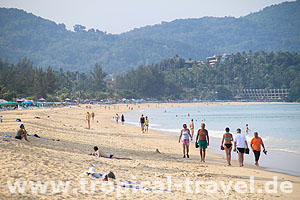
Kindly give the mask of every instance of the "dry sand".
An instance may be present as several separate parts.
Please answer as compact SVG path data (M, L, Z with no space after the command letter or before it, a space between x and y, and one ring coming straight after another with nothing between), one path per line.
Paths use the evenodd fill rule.
M99 105L95 106L88 110L83 104L81 107L11 111L1 112L4 122L0 124L0 134L15 136L20 122L15 122L15 118L21 118L28 132L40 136L60 140L56 141L27 137L31 142L21 141L11 138L0 137L0 169L0 199L114 199L118 197L122 199L234 199L299 199L300 193L300 178L285 174L270 172L260 168L248 165L242 168L238 167L237 161L233 161L233 166L227 168L224 156L210 153L209 148L205 165L199 162L199 152L192 144L189 159L182 159L182 148L178 141L178 137L150 130L148 134L142 134L138 127L118 125L111 120L115 113L124 113L128 111L127 105L107 105L107 109ZM46 193L33 193L27 184L24 193L10 193L7 182L24 181L43 182L52 181L70 181L70 187L68 192L53 193L50 183ZM290 181L293 185L293 193L281 193L278 185L278 193L268 193L262 189L261 193L249 191L249 176L255 176L255 190L264 188L266 182L273 180L273 176L277 176L279 184L284 181ZM119 182L124 180L141 182L150 181L145 187L150 188L157 188L157 180L167 185L170 175L172 180L172 192L150 191L139 189L135 190L121 187L117 188ZM82 173L91 167L95 167L98 172L103 173L113 171L118 179L106 182L107 190L110 183L115 187L115 191L108 193L101 191L101 187L105 185L101 179L94 179ZM87 155L96 144L105 154L114 154L115 156L132 158L134 160L121 160L92 157ZM195 182L191 187L193 193L187 192L184 184L187 178L193 181L205 181L199 188L200 193L196 193ZM88 131L85 116L87 111L94 111L96 115L95 119L91 124L92 129ZM237 192L234 187L237 181L246 181L248 190L244 193ZM87 187L88 193L81 192L81 186L79 182L83 178L88 181ZM145 104L141 105L130 105L135 109L149 107L157 107L157 104ZM225 193L221 188L222 183L226 185L233 181L232 189ZM99 181L95 193L90 193L92 181ZM211 184L206 181L216 181L218 189L216 193L208 193L214 189ZM158 106L173 106L173 104L162 104ZM181 104L181 106L196 105L194 104ZM124 191L128 189L123 195L117 191ZM37 115L42 119L33 119ZM157 148L160 153L155 152Z

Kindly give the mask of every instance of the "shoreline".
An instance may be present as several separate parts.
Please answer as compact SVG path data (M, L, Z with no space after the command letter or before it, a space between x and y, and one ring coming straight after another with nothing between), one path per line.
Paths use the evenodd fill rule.
M281 169L272 167L272 164L267 162L267 166L259 166L260 169L263 169L271 172L275 172L282 173L300 178L300 173L295 171ZM224 160L226 163L225 158L225 153L224 151L220 151L217 145L217 144L222 139L213 136L209 136L213 142L212 142L208 151L209 152L216 155L220 155L224 157ZM292 158L299 158L299 155L293 152L282 151L276 150L272 150L274 153L275 151L277 156L274 156L278 159L282 160L282 159L287 157ZM245 104L244 101L242 104L228 104L234 106L235 105L255 105L266 104L270 105L279 104L291 104L289 103L279 103L277 102L269 103L254 102L256 103L249 102ZM171 135L177 137L179 137L173 132L165 131L155 128L151 130L153 130L163 134ZM244 160L247 165L257 167L253 165L253 161L248 158L248 159ZM222 103L215 103L212 105L208 105L210 106L225 105ZM140 127L130 122L130 124L126 124L129 126L138 127ZM171 107L170 105L166 105L159 108L166 108ZM190 105L184 105L180 104L180 105L176 107L185 107ZM208 106L205 104L206 105L199 104L201 105L194 105L194 104L191 106ZM194 148L193 144L196 142L192 141L190 147ZM237 157L233 156L232 160L233 160L237 161ZM235 155L235 152L232 151L232 155ZM138 119L139 115L138 117L137 115L137 121ZM250 151L251 156L252 158L252 155ZM151 108L149 109L153 109L155 108ZM140 108L140 111L142 114L141 110ZM277 155L278 153L280 156ZM244 158L247 158L247 154L246 157ZM138 115L138 113L135 114ZM293 104L295 103L290 103Z
M230 198L255 199L259 198L296 199L300 196L300 179L293 176L269 171L251 166L242 168L236 166L236 161L232 161L233 166L227 168L224 156L208 153L206 163L199 163L199 152L191 149L189 159L182 159L182 148L178 141L178 137L151 130L146 134L140 134L140 128L117 124L111 120L116 112L120 114L130 111L125 105L107 105L106 111L103 105L92 105L92 109L86 109L84 105L79 107L47 109L9 111L3 112L4 117L1 126L0 134L5 134L14 136L19 123L15 122L15 118L21 118L28 132L32 134L36 133L40 136L60 140L60 141L45 140L32 137L28 137L29 143L8 138L4 141L1 137L0 148L2 152L0 159L1 176L0 198L11 199L30 199L34 198L53 199L89 199L100 198L115 199L117 194L115 191L107 195L103 193L90 193L84 194L80 193L52 194L33 194L28 191L24 194L10 194L7 188L7 181L19 181L70 180L76 187L80 188L78 181L82 178L89 180L95 180L81 174L92 166L102 173L113 171L116 175L116 181L123 180L135 180L139 182L156 180L165 182L170 175L175 183L183 183L187 178L194 180L225 182L248 180L252 175L256 181L255 187L262 187L267 181L271 181L275 175L279 181L291 181L295 187L291 194L282 193L270 194L265 192L261 193L250 193L249 191L245 194L239 193L232 189L229 194L220 191L215 194L203 193L198 194L185 192L184 188L173 188L174 193L143 193L139 191L135 194L127 193L121 199L131 199L160 198L169 199ZM134 159L130 161L91 157L87 155L96 144L104 153L113 154L118 157L128 157ZM94 111L96 115L90 131L86 127L85 115L87 111ZM138 104L129 106L135 109L151 107L155 108L156 104L152 105ZM34 119L34 116L40 116L42 119ZM155 152L157 148L160 153Z

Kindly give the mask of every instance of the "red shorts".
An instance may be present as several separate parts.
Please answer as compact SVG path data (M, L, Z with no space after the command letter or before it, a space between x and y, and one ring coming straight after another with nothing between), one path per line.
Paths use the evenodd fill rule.
M183 145L189 145L189 139L183 139L182 142Z

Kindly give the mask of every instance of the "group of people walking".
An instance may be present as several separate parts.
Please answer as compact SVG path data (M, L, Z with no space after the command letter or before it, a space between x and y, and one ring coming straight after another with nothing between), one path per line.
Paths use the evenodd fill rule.
M231 154L232 150L238 153L238 158L239 166L242 167L244 166L244 153L249 154L249 147L246 136L241 133L241 129L239 127L236 131L236 135L234 136L230 132L230 128L226 127L223 135L221 143L221 150L225 150L226 154L226 158L228 166L231 166ZM208 132L205 128L205 124L203 122L200 129L197 132L195 147L199 148L200 154L200 158L201 162L205 162L206 150L209 145L209 137ZM190 140L193 141L194 129L194 123L191 119L190 125L190 129L188 129L186 124L183 124L183 128L180 133L179 140L179 144L181 141L183 148L183 158L189 158L189 148ZM261 146L263 147L263 151L266 155L267 152L264 145L262 139L258 136L258 132L254 132L254 137L251 139L250 146L254 154L255 160L255 166L259 166L258 162L260 157L261 150ZM247 133L249 129L248 124L246 125Z
M206 150L206 149L209 145L209 137L208 132L205 128L205 124L203 122L201 125L201 129L198 130L196 138L196 142L195 145L197 146L195 147L200 149L200 154L201 162L205 162ZM179 138L179 143L182 142L183 148L183 158L189 158L189 149L190 139L193 140L194 128L194 126L193 119L190 124L191 130L191 131L188 129L186 124L183 124L183 128L181 131Z
M149 121L148 116L144 117L143 113L140 118L140 121L139 122L141 126L141 132L143 133L148 132L149 125Z

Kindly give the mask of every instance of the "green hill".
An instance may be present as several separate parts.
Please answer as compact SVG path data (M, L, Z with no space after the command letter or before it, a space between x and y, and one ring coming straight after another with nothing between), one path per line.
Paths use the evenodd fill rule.
M76 31L70 31L66 29L64 24L58 24L18 9L0 8L0 57L7 59L11 62L15 62L26 56L36 64L45 68L51 66L55 69L90 71L96 63L100 63L104 70L109 73L119 73L143 65L150 65L164 59L172 57L177 54L186 59L190 58L202 60L209 56L216 54L243 52L248 50L257 51L261 50L268 51L291 51L300 52L300 1L288 2L268 7L258 12L240 18L226 17L222 18L208 17L196 19L187 19L175 20L168 23L164 22L153 26L148 26L117 35L107 34L99 30L85 30L85 27L80 25L76 27Z

